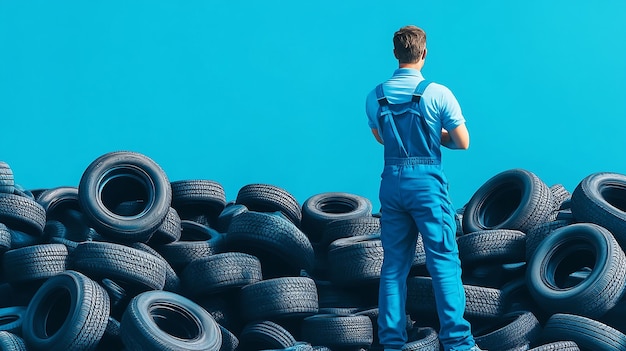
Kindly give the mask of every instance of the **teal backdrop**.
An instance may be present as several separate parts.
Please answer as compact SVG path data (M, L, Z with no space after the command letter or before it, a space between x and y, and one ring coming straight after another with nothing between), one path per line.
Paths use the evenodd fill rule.
M388 78L398 65L392 54L392 32L409 23L424 28L428 36L428 56L423 72L428 79L450 86L461 104L471 136L469 151L444 151L444 164L454 204L460 208L487 179L511 167L529 169L550 185L561 183L571 192L583 177L600 170L626 174L626 4L624 0L578 1L568 0L482 1L245 1L140 1L0 1L0 159L12 167L17 184L33 189L77 184L89 163L107 151L130 150L144 153L162 166L170 180L211 179L223 184L228 200L234 200L240 187L252 183L270 183L288 190L302 203L311 195L332 191L349 192L370 198L377 210L379 180L382 167L382 147L373 140L364 112L364 97L377 83Z

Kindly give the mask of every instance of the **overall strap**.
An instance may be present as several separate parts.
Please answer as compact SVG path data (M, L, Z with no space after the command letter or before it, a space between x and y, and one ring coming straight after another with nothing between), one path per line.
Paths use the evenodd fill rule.
M399 134L397 128L395 121L389 109L389 103L387 99L384 94L383 87L382 83L376 87L376 97L381 109L380 115L386 119L389 119L391 127L397 142L401 150L406 157L410 156L409 155Z
M426 121L426 111L423 105L425 104L420 104L421 98L425 90L432 81L422 80L417 86L413 94L412 101L417 105L417 109L421 112L420 124L421 122L422 131L425 135L428 142L429 149L433 151L433 142L430 136L430 129Z

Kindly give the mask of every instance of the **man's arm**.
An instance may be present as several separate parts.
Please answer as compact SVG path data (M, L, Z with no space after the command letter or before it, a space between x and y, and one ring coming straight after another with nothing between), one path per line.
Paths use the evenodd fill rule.
M374 136L379 143L384 145L384 143L378 132L378 129L374 128L372 128L372 132Z
M464 122L458 126L450 131L442 130L441 137L441 145L450 149L461 149L465 150L469 148L469 133Z

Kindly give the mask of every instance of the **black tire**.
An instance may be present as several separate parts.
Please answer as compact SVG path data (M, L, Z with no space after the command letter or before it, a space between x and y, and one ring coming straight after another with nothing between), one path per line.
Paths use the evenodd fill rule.
M302 269L310 272L314 266L314 257L313 248L307 237L292 223L280 216L264 213L249 211L237 216L233 219L226 237L227 248L231 251L238 251L257 256L261 262L264 277L272 277L280 275L298 275ZM281 272L272 272L273 268Z
M614 173L594 173L583 179L572 193L572 202L571 209L574 216L579 222L589 222L597 224L609 230L623 247L626 247L626 175Z
M109 297L102 287L82 274L74 271L67 271L47 280L37 292L28 306L22 328L22 334L29 350L61 351L76 350L89 350L94 348L102 337L106 329L109 313Z
M128 349L140 351L156 350L219 351L222 343L222 336L218 325L208 312L192 301L184 297L171 292L159 291L149 291L140 294L131 300L121 320L121 337L124 344Z
M225 245L224 235L219 233L205 225L184 219L181 223L182 230L181 239L175 242L163 245L154 246L154 249L163 256L176 272L181 273L188 264L196 260L212 255L223 252Z
M567 200L571 198L571 193L565 188L563 184L554 184L549 188L553 196L553 199L555 204L555 208L560 208L563 203Z
M66 209L70 209L80 211L80 206L78 200L78 187L57 187L46 190L40 194L36 201L46 210L46 218L49 220L59 220L61 213Z
M14 307L0 308L0 331L4 331L20 335L22 327L24 313L25 315L26 308L21 306Z
M233 252L227 252L225 253L217 254L193 261L184 269L181 276L183 284L187 293L194 296L208 294L213 294L232 289L237 289L249 284L255 283L262 280L261 262L254 256L243 253Z
M220 348L220 351L235 351L239 345L239 341L237 337L230 331L226 328L221 325L219 325L220 330L222 337L222 344Z
M404 351L440 351L440 344L437 332L433 328L429 327L424 327L422 328L416 328L410 331L408 337L408 341L405 345L401 350Z
M219 232L223 233L227 232L231 222L232 222L232 219L238 215L248 211L247 207L241 204L237 204L233 202L226 205L222 212L220 213L216 222L216 228Z
M3 265L4 275L7 281L13 284L19 284L42 281L65 271L67 267L68 250L63 244L42 244L7 251L3 256Z
M350 219L371 216L372 208L372 204L368 199L361 196L342 192L330 192L315 195L309 198L303 203L302 210L302 218L301 227L304 233L309 237L312 242L319 242L321 239L326 228L327 224L335 220Z
M321 239L321 243L323 246L327 246L332 242L338 239L356 236L374 234L381 232L380 219L372 216L366 216L357 218L337 220L328 223Z
M240 344L238 350L249 351L271 349L282 349L293 346L296 342L296 341L292 334L280 325L270 321L258 321L246 325L240 334L239 339Z
M491 230L477 231L457 238L460 259L463 266L468 267L478 264L485 263L510 263L523 262L525 259L525 245L526 237L524 233L514 230L498 229L500 230Z
M601 316L614 306L623 294L626 282L626 256L609 231L597 225L589 223L579 223L557 229L539 244L532 258L528 263L527 274L527 283L530 291L536 301L547 311L554 313L571 313L595 318ZM570 275L584 268L590 269L589 275L581 281L571 282Z
M0 331L0 350L5 351L27 351L26 345L23 339L17 335L4 331Z
M302 339L315 345L323 345L332 348L361 347L370 347L373 341L373 327L370 319L366 316L359 315L343 316L324 314L317 314L303 319L302 324Z
M335 240L328 252L328 259L330 271L330 278L333 283L342 286L358 285L369 282L377 281L380 277L383 260L383 249L379 234L373 234Z
M181 280L176 272L171 265L167 262L165 258L161 255L154 249L148 245L143 243L138 242L132 244L131 247L146 252L155 256L161 260L165 263L165 284L163 290L179 293L182 287Z
M156 232L152 236L149 241L149 244L154 245L161 245L171 243L177 241L181 238L182 228L181 219L176 210L171 206L164 221Z
M468 285L463 285L466 296L466 301L465 316L468 318L496 318L502 315L504 305L502 299L502 295L501 290L492 288ZM424 314L432 316L436 316L436 306L431 277L409 277L407 281L407 300L406 308L409 313L417 315Z
M576 315L557 313L550 317L543 328L542 339L546 341L573 341L578 345L581 350L606 351L622 351L626 350L626 336L617 330L595 320Z
M572 341L558 341L538 346L528 350L529 351L580 351L580 349L576 343Z
M564 220L556 220L543 223L529 230L526 234L526 252L525 256L527 262L530 261L538 245L555 230L562 227L572 224L570 221Z
M14 194L14 176L11 168L6 162L0 161L0 193Z
M72 268L81 272L95 280L99 280L107 278L112 280L124 287L130 295L147 290L161 289L165 286L166 272L166 263L161 259L149 253L123 245L103 242L85 242L79 244L72 254L70 264Z
M226 198L224 189L220 183L209 180L180 180L171 183L172 191L172 206L178 210L184 212L185 208L193 207L206 209L208 215L216 217L223 209L226 203Z
M65 227L65 231L61 236L61 233L51 234L44 228L44 237L49 239L52 235L61 237L65 237L71 240L78 241L89 240L91 233L91 229L86 218L80 208L78 197L78 187L57 187L43 191L36 200L46 210L46 227L50 221L60 221Z
M472 330L476 343L482 348L488 350L515 350L534 343L540 338L541 326L539 322L532 312L524 311L518 311L503 316L492 323L486 323L487 327L483 328L475 328Z
M285 214L290 221L298 227L300 226L302 215L302 211L299 204L293 195L281 188L273 185L265 184L249 184L239 189L235 203L245 205L250 211L265 212L281 212Z
M126 242L147 242L151 236L161 225L165 219L170 208L172 195L171 188L168 178L158 164L149 158L141 154L132 152L111 152L99 157L90 164L82 175L79 185L79 199L82 210L96 231L106 237ZM120 204L129 201L136 201L144 204L133 215L115 213L115 208Z
M284 318L305 317L317 313L319 308L317 290L313 280L305 277L284 277L265 280L245 286L241 289L241 306L244 319L248 321L263 320L272 320Z
M467 204L463 216L463 229L465 233L469 233L482 230L499 229L507 229L518 230L524 233L531 228L546 221L549 216L555 209L554 201L547 185L531 172L521 169L512 169L498 174L490 179L478 189Z
M11 248L11 233L7 227L4 224L0 223L0 255Z
M43 207L30 198L12 194L0 193L0 223L4 224L9 228L24 232L31 235L40 236L43 232L46 220L46 213Z

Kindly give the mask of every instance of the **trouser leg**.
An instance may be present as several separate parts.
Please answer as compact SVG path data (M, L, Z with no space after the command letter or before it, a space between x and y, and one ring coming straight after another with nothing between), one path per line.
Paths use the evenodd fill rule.
M445 182L432 181L432 185L420 180L421 190L417 194L419 206L413 206L412 214L422 236L426 254L426 264L432 280L440 326L439 338L444 347L444 351L455 350L466 350L474 345L470 324L464 318L465 304L466 300L461 278L461 269L456 240L456 224L454 220L454 210L448 198Z
M384 252L384 256L379 289L379 342L386 348L399 349L407 342L406 319L406 301L407 291L406 282L415 254L415 249L417 237L417 228L413 220L407 213L399 212L386 208L384 208L381 220L382 231L381 238Z

